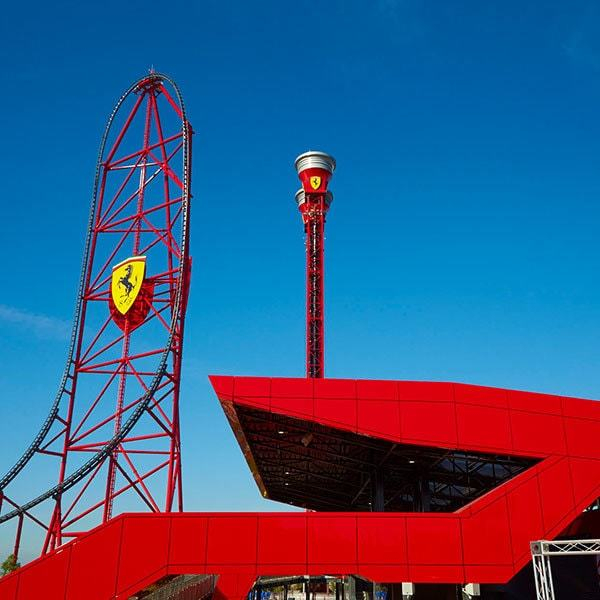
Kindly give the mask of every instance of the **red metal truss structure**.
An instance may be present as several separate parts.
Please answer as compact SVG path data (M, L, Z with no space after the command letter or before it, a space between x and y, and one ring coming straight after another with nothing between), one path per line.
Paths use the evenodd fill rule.
M319 151L309 151L297 157L295 165L303 187L296 193L296 201L302 216L305 231L306 245L306 377L317 378L324 377L324 230L327 213L332 200L332 194L328 190L328 184L336 165L334 158Z
M45 554L125 509L165 512L183 509L179 420L179 390L186 301L190 276L189 237L190 167L192 129L186 117L182 97L175 83L165 75L152 73L133 84L119 100L110 117L101 142L74 322L66 369L48 417L28 449L0 481L0 516L2 545L7 544L12 524L15 544L2 550L18 555L25 529L30 550L38 542ZM118 267L126 269L120 279L113 274ZM37 485L35 498L24 496ZM128 306L117 307L123 297Z
M556 538L600 495L600 402L453 383L227 377L212 377L212 383L262 493L282 501L320 508L325 501L337 503L326 512L125 514L0 580L0 597L4 600L35 598L42 580L47 600L127 598L167 574L219 574L217 598L243 599L258 576L356 574L377 582L507 583L528 561L530 540ZM380 492L370 482L378 476L383 481L383 511L374 510L373 501Z

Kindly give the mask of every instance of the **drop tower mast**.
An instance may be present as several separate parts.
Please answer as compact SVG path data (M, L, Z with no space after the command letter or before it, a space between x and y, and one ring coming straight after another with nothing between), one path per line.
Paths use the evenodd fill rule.
M306 293L306 375L310 378L324 378L324 230L326 215L332 200L332 195L327 188L336 165L335 159L326 153L317 151L309 151L297 157L295 165L302 187L296 194L296 201L302 216L306 238L306 276L307 280Z

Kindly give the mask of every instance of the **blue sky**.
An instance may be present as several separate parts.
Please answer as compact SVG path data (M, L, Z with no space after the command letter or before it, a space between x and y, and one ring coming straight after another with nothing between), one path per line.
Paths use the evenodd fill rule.
M600 242L600 9L596 2L427 2L423 0L330 0L326 2L173 2L9 3L0 22L2 207L0 328L2 469L9 467L39 426L56 391L65 358L98 144L107 117L120 93L152 66L173 76L181 87L194 129L193 281L187 321L182 407L186 507L195 510L278 509L279 505L262 501L208 382L208 373L302 376L304 372L304 274L302 226L292 198L298 186L293 164L296 155L312 147L330 151L339 164L331 186L335 196L327 226L327 310L326 373L332 377L449 380L596 398L600 397Z

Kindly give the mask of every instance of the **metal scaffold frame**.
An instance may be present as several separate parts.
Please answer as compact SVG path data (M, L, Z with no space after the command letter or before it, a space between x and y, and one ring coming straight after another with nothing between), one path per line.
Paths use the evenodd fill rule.
M589 540L569 540L547 541L543 540L532 542L530 546L531 550L537 600L555 600L555 593L550 559L554 556L575 556L600 555L600 539L591 539Z

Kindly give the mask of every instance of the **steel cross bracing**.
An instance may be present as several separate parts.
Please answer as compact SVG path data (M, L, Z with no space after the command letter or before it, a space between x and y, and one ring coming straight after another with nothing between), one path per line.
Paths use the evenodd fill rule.
M537 541L530 543L531 550L537 598L539 600L554 600L555 596L550 559L553 556L573 556L600 555L600 539L592 539L588 540L579 540Z
M14 524L14 553L18 555L22 536L31 530L32 545L39 541L44 553L98 523L110 519L115 510L142 508L153 511L183 509L179 424L179 390L185 310L190 274L189 241L190 166L192 129L186 117L181 95L175 83L163 74L152 73L133 84L119 100L111 114L101 142L67 364L57 395L41 428L26 451L0 481L0 523ZM111 267L132 256L146 256L146 273L138 301L139 317L117 315L111 306ZM40 491L34 498L23 499L19 493L19 473ZM39 483L31 475L47 475L47 481Z

